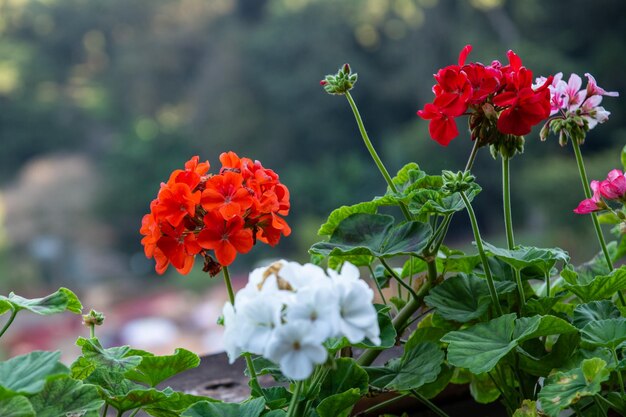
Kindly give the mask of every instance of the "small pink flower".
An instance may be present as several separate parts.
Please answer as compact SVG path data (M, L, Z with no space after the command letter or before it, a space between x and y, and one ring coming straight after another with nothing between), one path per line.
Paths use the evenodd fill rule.
M626 197L626 177L623 172L617 169L615 169L608 173L607 179L601 182L599 188L600 194L607 199L612 200L622 199Z
M599 95L602 96L616 97L620 96L618 92L608 92L597 85L595 78L589 73L585 73L585 75L588 79L587 89L587 96Z
M600 190L601 184L599 181L593 180L590 184L593 194L591 198L581 201L576 209L574 209L574 213L579 214L587 214L601 210L605 208L605 205L601 198Z

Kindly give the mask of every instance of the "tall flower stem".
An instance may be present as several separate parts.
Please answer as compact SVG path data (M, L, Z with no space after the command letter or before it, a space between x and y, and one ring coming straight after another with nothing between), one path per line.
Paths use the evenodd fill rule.
M247 367L251 380L252 389L256 391L260 394L262 394L262 390L260 385L258 379L250 353L244 353L243 355L246 361ZM235 303L235 297L229 272L227 266L223 266L222 270L228 293L230 302L234 309Z
M592 194L581 151L579 142L574 138L570 138L572 143L575 155L580 177L585 195L585 198L590 199ZM601 248L610 271L613 271L614 267L599 223L596 213L592 212L591 215L593 225ZM621 291L618 291L619 298L622 305L626 307L626 300Z
M349 103L352 110L364 143L371 156L392 192L397 193L397 189L389 173L377 153L370 140L356 104L348 91L346 91L345 96ZM407 220L411 220L410 212L404 203L399 203L404 216Z
M11 325L15 318L17 314L18 310L14 307L12 307L12 311L11 315L6 323L0 332L0 338L4 334Z
M498 316L502 316L503 312L499 302L497 292L494 283L493 278L484 249L478 225L474 211L467 197L462 190L460 193L466 207L468 213L477 247L483 266L487 280L487 283L494 307Z
M473 166L479 147L479 141L476 139L474 142L470 155L466 163L465 170L466 172L471 170Z
M293 392L286 417L295 417L296 415L296 410L298 403L299 397L302 390L303 382L304 381L297 381Z
M503 195L504 217L508 249L511 250L515 247L512 221L510 189L510 165L509 167L510 158L503 155L502 158L502 191Z
M515 244L512 221L511 199L510 186L510 158L502 154L502 183L503 205L505 228L508 249L512 251L515 247ZM525 305L525 297L523 285L521 278L521 271L517 269L513 269L520 297L520 308Z

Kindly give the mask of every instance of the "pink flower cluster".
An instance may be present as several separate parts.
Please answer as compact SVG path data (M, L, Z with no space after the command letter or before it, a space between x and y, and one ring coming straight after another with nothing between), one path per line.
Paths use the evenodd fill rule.
M607 179L600 181L591 181L590 185L594 195L591 198L583 200L574 211L576 214L587 214L609 208L604 199L626 203L626 177L624 173L618 169L614 169L608 173Z
M563 81L563 73L557 73L549 86L550 94L551 116L562 111L565 118L576 115L581 117L588 122L588 129L592 129L599 123L603 123L607 120L610 113L600 106L603 96L616 97L620 95L616 92L608 92L598 86L594 77L588 73L584 74L587 78L587 84L586 88L582 89L582 78L576 74L571 74L567 82ZM545 85L546 77L539 77L536 81L537 85Z
M431 137L445 147L459 134L455 118L464 115L469 110L482 111L483 105L488 104L494 107L498 113L497 128L501 133L519 136L529 133L532 127L548 117L550 112L550 94L548 88L553 79L546 79L543 85L538 87L532 87L533 73L522 65L521 59L512 50L507 53L509 64L504 66L497 60L486 66L480 63L465 64L466 58L473 48L467 44L460 53L457 65L451 65L441 69L434 75L437 83L432 90L435 95L433 102L425 105L424 109L417 112L420 117L430 121L429 130Z

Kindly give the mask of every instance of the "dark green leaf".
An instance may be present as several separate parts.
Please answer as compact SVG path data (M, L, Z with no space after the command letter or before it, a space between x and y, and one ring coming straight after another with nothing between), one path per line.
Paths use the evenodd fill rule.
M145 412L154 417L179 417L181 413L195 403L202 401L214 401L211 399L203 396L199 396L178 392L174 392L164 400L150 405L143 408Z
M266 406L271 409L276 409L283 408L289 404L292 394L283 386L278 387L262 388L263 396L266 402Z
M390 306L378 304L374 304L377 311L377 316L380 332L380 337L381 341L379 345L375 345L367 338L363 341L353 346L366 349L386 349L395 345L397 334L389 316Z
M613 318L611 319L607 319L589 322L581 331L582 337L582 341L595 346L607 347L611 349L615 349L626 340L626 319L622 318Z
M610 300L605 300L601 301L595 301L585 304L578 305L574 310L573 317L573 325L580 329L581 329L591 322L607 319L616 318L620 318L620 312L616 306Z
M519 354L519 365L521 369L531 375L544 377L550 374L553 370L566 367L568 362L578 347L580 340L580 335L576 333L568 333L560 336L550 351L544 354L540 355L535 354L531 355L525 351L518 347Z
M491 299L486 281L473 275L460 274L445 281L431 290L428 296L424 297L424 302L429 306L435 308L438 313L446 319L456 321L462 323L468 322L478 318L485 314L491 304Z
M591 301L606 299L612 297L618 291L626 289L626 266L619 267L621 268L616 269L608 275L594 277L591 281L585 284L565 284L565 288L566 288L580 298L582 301L587 303ZM582 277L579 273L578 278Z
M446 388L450 382L452 377L454 373L454 368L445 364L442 364L442 369L435 381L424 384L416 390L421 394L428 399L434 398Z
M529 267L535 267L539 269L544 273L549 273L556 263L560 261L565 264L569 263L569 256L566 252L559 248L543 248L518 246L513 250L498 248L484 241L485 251L505 262L515 269L520 270Z
M5 417L36 417L35 412L31 404L26 397L20 396L15 396L10 398L6 398L0 401L0 416Z
M358 213L350 216L343 220L334 231L328 242L321 242L313 245L310 250L311 253L329 256L338 256L369 255L379 257L387 257L399 255L419 255L426 245L432 231L428 225L416 221L403 223L393 227L394 217L383 215Z
M277 382L286 382L290 380L284 376L280 370L279 366L275 364L269 360L265 358L259 356L253 358L254 367L258 375L264 375L268 374L272 376ZM246 376L250 376L247 369L244 372ZM341 347L336 348L340 349Z
M63 364L59 362L60 352L33 351L27 354L16 357L0 363L0 399L22 394L28 395L37 393L43 389L44 385L48 379L68 374L69 370Z
M507 314L485 323L481 323L460 331L453 331L443 336L442 341L448 343L448 362L457 367L469 369L472 373L477 374L488 372L494 368L499 361L518 345L512 337L515 326L516 314Z
M558 372L548 377L543 387L538 396L545 413L552 417L557 417L562 410L579 401L582 397L595 395L601 391L601 384L609 379L610 372L606 367L606 362L598 358L594 358L583 361L580 368L576 368L566 372Z
M380 206L393 205L397 204L397 200L391 197L382 197L369 202L364 202L349 206L343 206L331 212L326 222L322 224L318 232L318 236L331 236L335 231L342 221L354 214L360 213L369 214L375 214Z
M27 299L13 293L10 293L8 297L0 296L0 314L1 314L12 308L18 311L23 310L27 310L40 315L50 315L67 311L77 314L80 314L82 310L82 305L74 293L68 289L64 288L60 288L56 292L42 298L31 299Z
M126 377L132 380L154 387L163 381L183 371L197 367L200 362L200 358L195 354L187 350L178 348L173 355L165 356L147 356L143 358L138 366L126 372Z
M319 417L348 417L357 401L362 397L359 389L355 388L324 398L316 408Z
M131 354L132 350L129 346L114 347L105 349L101 345L97 339L86 339L81 337L76 341L77 346L82 347L82 356L77 359L71 366L72 376L83 380L98 368L103 368L110 372L125 372L135 368L140 364L143 358L135 354Z
M513 337L516 340L520 343L526 340L551 335L557 335L573 333L577 333L578 329L573 326L563 319L550 315L545 316L540 316L524 317L520 318L515 321L515 329Z
M360 395L365 395L368 390L368 383L369 379L366 371L357 364L356 361L350 358L340 358L335 361L335 366L322 383L319 398L325 398L355 388Z
M400 391L418 388L428 383L434 382L441 371L441 366L444 359L444 354L437 344L430 342L424 342L416 345L410 349L405 351L402 358L390 361L385 367L370 367L365 369L370 377L370 384L376 387Z
M265 408L265 403L263 398L257 398L241 404L213 402L200 402L193 405L191 407L181 414L181 417L259 417Z
M80 381L67 377L53 379L47 382L43 390L29 399L32 405L37 417L52 417L67 416L96 417L104 402L101 398L96 387L92 385L84 384Z

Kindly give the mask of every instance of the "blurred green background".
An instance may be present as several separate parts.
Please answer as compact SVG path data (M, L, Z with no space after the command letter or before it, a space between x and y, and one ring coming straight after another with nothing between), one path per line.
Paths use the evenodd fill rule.
M363 146L346 99L325 95L317 82L347 61L361 76L353 93L379 154L393 172L412 160L431 173L463 167L472 145L465 131L445 149L427 137L427 124L414 113L432 98L433 72L456 61L460 50L468 42L474 46L470 61L506 60L506 51L513 48L536 75L591 72L604 89L626 93L626 3L622 0L519 1L507 0L41 0L0 0L0 294L13 290L40 295L43 287L69 286L79 292L108 286L125 295L167 282L192 288L206 286L208 278L197 269L188 277L155 278L152 263L143 257L138 231L142 217L168 173L196 154L219 167L218 154L229 149L257 160L276 171L291 190L292 211L288 219L294 233L274 249L258 247L235 263L240 275L262 258L308 259L307 248L316 241L316 229L334 207L366 200L384 193L385 185ZM571 212L583 197L571 149L559 147L554 137L541 144L537 129L527 137L526 153L512 161L513 207L518 243L533 245L558 245L569 251L578 263L597 251L589 219ZM591 178L601 178L619 163L618 151L626 142L625 100L608 98L602 103L612 113L609 122L592 131L583 149ZM474 171L484 189L475 204L486 239L499 244L503 232L500 193L500 164L481 149ZM465 215L456 216L450 235L451 244L466 246L471 238Z

